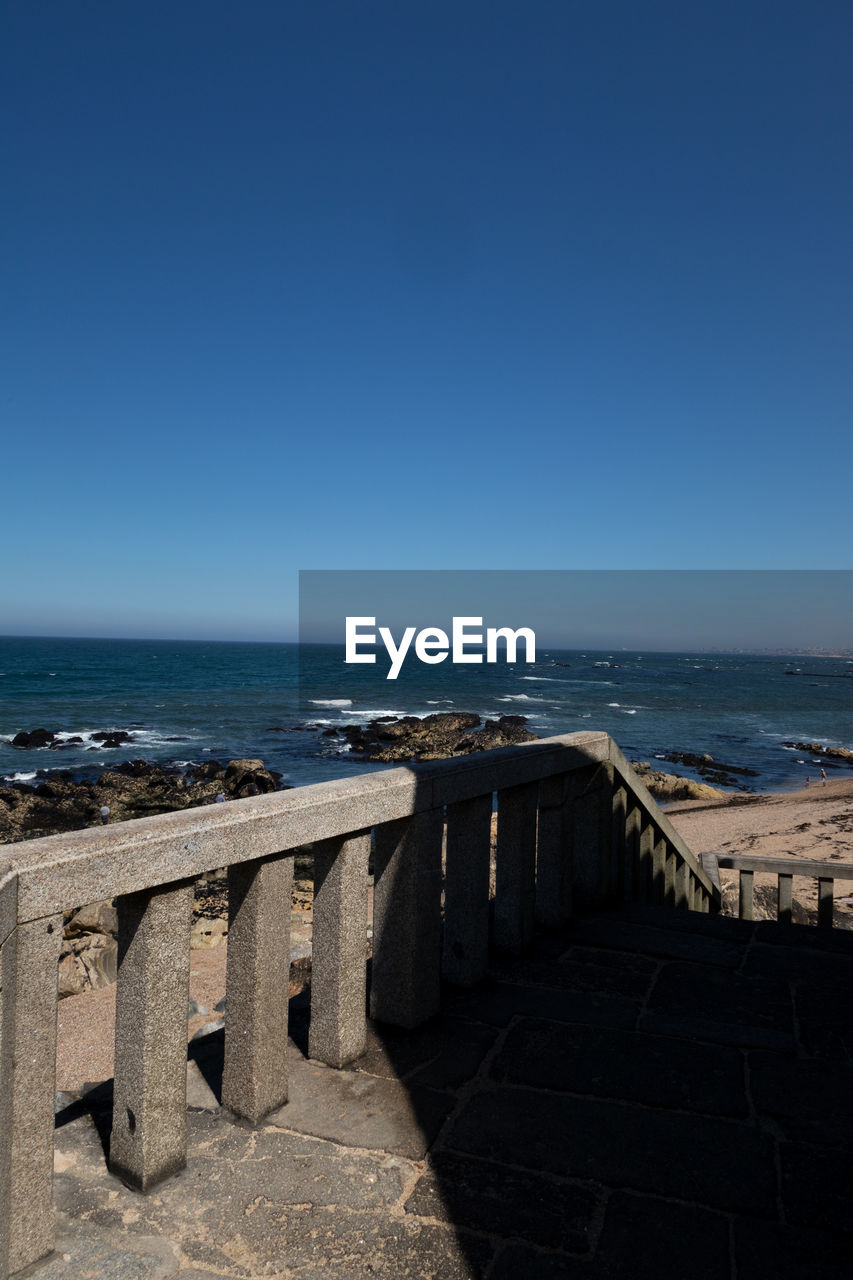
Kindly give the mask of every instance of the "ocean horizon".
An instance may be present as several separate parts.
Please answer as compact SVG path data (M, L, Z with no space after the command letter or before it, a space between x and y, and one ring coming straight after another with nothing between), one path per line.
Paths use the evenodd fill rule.
M89 778L122 761L141 758L180 770L211 759L259 758L292 786L388 767L354 758L337 729L383 716L425 716L440 711L476 712L483 720L523 714L531 731L541 737L587 730L607 730L630 759L643 759L668 772L698 777L688 765L664 759L670 753L708 754L726 766L755 771L743 783L760 792L794 790L834 764L786 743L818 743L830 747L853 748L853 655L602 650L542 648L533 663L466 665L406 663L397 680L387 681L381 666L343 667L343 646L277 642L0 637L0 781L29 783L59 770ZM56 735L51 747L13 747L15 734L43 728ZM105 732L130 735L114 748L94 736ZM842 764L836 776L850 773Z

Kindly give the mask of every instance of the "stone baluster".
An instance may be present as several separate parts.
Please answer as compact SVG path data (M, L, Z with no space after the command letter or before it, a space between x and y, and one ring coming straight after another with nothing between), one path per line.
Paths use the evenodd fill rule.
M228 868L229 924L226 975L225 1050L222 1089L222 1105L254 1124L287 1101L287 1049L290 957L290 923L294 857L283 855L274 858L247 862Z
M366 1026L367 906L370 831L364 831L319 842L314 847L314 882L315 886L312 952L311 1019L309 1037L309 1055L338 1069L358 1057L365 1049Z
M780 923L790 924L792 920L793 884L793 875L780 873L778 877L777 898L777 918Z
M520 954L532 939L535 917L536 879L536 839L538 783L532 782L504 789L498 793L498 823L496 861L496 885L494 927L494 942L499 949L515 955Z
M641 884L639 871L640 851L640 841L642 826L642 816L641 809L635 805L630 805L627 815L625 830L625 861L624 900L631 902L641 900Z
M669 908L673 908L675 904L675 876L677 856L675 850L665 845L664 866L664 904Z
M663 904L665 900L665 879L667 843L665 838L655 831L652 852L653 886L652 901L656 904Z
M612 847L613 799L613 767L602 765L577 770L577 794L574 806L574 847L573 852L575 905L585 910L598 908L609 892L609 876Z
M61 914L17 926L2 946L2 1014L0 1018L0 1277L4 1278L49 1254L54 1247L53 1156L58 966L63 923Z
M371 1017L401 1027L416 1027L438 1012L440 1000L441 936L441 861L443 834L443 811L428 810L409 817L390 821L376 828L374 863L374 943L370 1005Z
M833 879L820 877L818 881L818 927L825 928L833 928Z
M118 900L119 933L116 1008L114 1101L109 1168L132 1188L144 1191L183 1168L186 1162L186 1102L187 1014L189 991L189 942L194 884L189 881L126 895Z
M641 902L650 903L654 901L654 869L653 854L655 839L655 830L650 821L644 815L641 819L638 854L637 894L636 899Z
M753 892L754 876L753 871L741 870L739 874L739 918L750 921L754 919L753 902Z
M618 786L613 790L611 809L611 854L609 884L609 897L619 900L624 898L625 883L627 800L627 792L624 787Z
M679 859L675 868L674 883L674 904L677 909L687 910L689 902L689 884L691 877L690 868L686 861Z
M445 980L463 986L473 985L485 975L488 964L489 930L489 891L491 828L493 805L492 792L488 794L447 805L447 825L442 969Z

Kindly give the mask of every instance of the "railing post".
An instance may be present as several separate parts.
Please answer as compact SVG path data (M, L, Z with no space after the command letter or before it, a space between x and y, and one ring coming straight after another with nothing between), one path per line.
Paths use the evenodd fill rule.
M642 892L640 887L639 870L640 841L642 825L642 817L641 810L636 805L632 805L628 810L625 829L625 859L624 900L631 902L639 900Z
M623 786L617 786L613 792L611 811L612 824L610 873L609 878L609 895L621 900L624 896L626 849L627 792Z
M186 1162L186 1104L187 1010L189 991L189 940L193 895L192 881L129 894L118 899L119 930L115 1044L115 1074L110 1169L131 1187L144 1191L183 1168Z
M655 831L655 835L652 853L653 880L652 901L656 904L664 904L665 898L666 843L666 839Z
M573 907L575 828L575 804L588 780L581 769L540 780L539 786L535 908L536 922L546 928L558 928L571 918Z
M655 832L653 826L645 817L641 817L641 825L638 846L637 873L637 889L636 900L645 903L654 903L654 867L653 856Z
M778 875L777 896L777 922L788 924L792 923L793 881L793 875L781 873Z
M441 855L443 832L443 811L427 810L411 817L393 820L376 828L374 863L374 947L370 1004L371 1016L379 1021L410 1028L421 1024L439 1011L440 999L441 932Z
M53 1155L58 967L62 933L62 914L17 926L2 946L2 1017L0 1021L0 1277L5 1277L48 1255L54 1247Z
M818 877L818 927L825 928L833 928L833 879Z
M574 839L574 902L583 909L598 908L607 895L612 845L613 766L602 765L578 770L578 794L575 802Z
M751 921L754 917L754 875L752 871L743 870L739 871L739 918Z
M311 1018L309 1034L309 1056L339 1069L363 1053L366 1039L367 908L370 831L318 842L314 847L314 890L311 999Z
M675 880L676 858L675 852L665 848L664 861L664 904L671 909L675 906Z
M492 792L472 799L449 804L447 808L447 834L442 969L444 978L450 982L465 986L473 985L485 975L488 965L489 927L489 890L491 823L493 808Z
M226 972L225 1051L221 1103L234 1113L254 1124L288 1100L286 1053L288 1028L290 953L290 923L294 856L282 856L234 865L228 869L228 903L229 921Z
M674 904L677 909L687 909L689 901L689 881L691 877L690 869L687 863L683 861L679 861L675 869L674 886Z
M535 919L536 836L538 783L534 782L504 789L498 793L498 818L494 931L495 946L513 955L520 954L532 939Z

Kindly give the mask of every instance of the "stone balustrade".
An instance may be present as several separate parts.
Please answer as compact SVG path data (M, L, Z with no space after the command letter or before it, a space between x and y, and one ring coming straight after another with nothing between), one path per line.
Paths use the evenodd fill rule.
M754 877L756 873L777 875L777 922L785 924L792 924L793 896L793 877L797 876L817 880L818 896L817 925L821 928L832 928L834 923L834 884L836 880L853 881L853 867L826 861L817 861L791 857L772 857L757 855L702 854L701 860L713 879L718 876L717 868L738 871L738 914L741 919L754 920Z
M578 911L598 908L610 900L653 902L696 912L719 909L719 888L679 836L606 733L579 733L418 766L403 768L8 846L0 870L0 944L2 948L2 1018L0 1036L0 1280L49 1255L54 1241L52 1197L57 978L64 912L101 899L116 899L119 921L115 1072L110 1167L128 1184L144 1191L183 1167L186 1159L186 1034L193 883L197 876L227 866L229 902L223 1106L253 1124L286 1102L290 900L295 850L312 845L315 885L309 1054L320 1061L341 1068L364 1051L366 1027L368 859L373 848L375 886L370 1017L410 1029L438 1012L442 980L472 986L486 974L490 946L519 955L538 927L559 927ZM498 816L494 907L490 901L491 821L496 795Z

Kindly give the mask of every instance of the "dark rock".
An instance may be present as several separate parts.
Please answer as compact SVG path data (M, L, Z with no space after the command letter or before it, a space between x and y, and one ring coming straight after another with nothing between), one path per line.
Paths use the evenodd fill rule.
M41 728L30 731L21 731L12 738L11 746L31 749L49 747L55 739L55 732Z
M853 768L853 751L846 748L826 747L816 742L810 743L786 741L780 745L795 749L804 753L832 760L840 760Z
M265 767L260 759L241 759L229 762L225 771L224 782L226 790L233 796L240 798L275 791L277 787L277 779Z
M91 735L93 742L98 742L104 748L112 749L120 746L125 743L132 743L134 740L131 734L123 730L117 730L115 731L99 731Z
M536 736L527 729L525 716L506 716L497 721L489 720L483 726L479 716L472 712L433 713L423 718L408 716L399 718L383 717L371 721L367 726L343 725L331 732L344 736L353 753L375 761L386 762L441 759L516 743L534 740Z
M224 768L217 760L210 760L190 767L188 772L191 777L197 779L212 779L221 777L224 773Z

